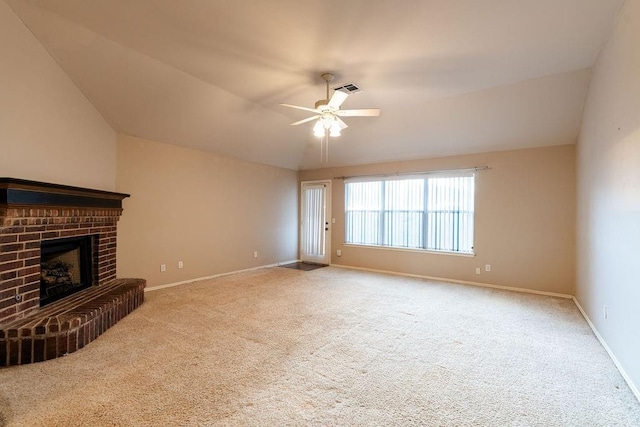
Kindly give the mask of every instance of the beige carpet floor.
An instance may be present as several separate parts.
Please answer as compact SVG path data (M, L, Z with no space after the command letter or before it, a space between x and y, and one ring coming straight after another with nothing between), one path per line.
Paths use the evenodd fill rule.
M263 269L146 293L147 302L86 348L57 360L0 370L0 426L303 426L307 425L374 426L640 426L640 406L571 300L339 269L330 267L307 272L281 268Z

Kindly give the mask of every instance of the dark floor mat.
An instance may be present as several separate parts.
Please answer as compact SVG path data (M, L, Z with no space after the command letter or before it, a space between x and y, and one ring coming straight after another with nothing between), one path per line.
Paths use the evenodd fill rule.
M309 271L324 267L326 267L326 265L322 264L318 264L303 262L297 262L279 266L281 267L300 270L307 271Z

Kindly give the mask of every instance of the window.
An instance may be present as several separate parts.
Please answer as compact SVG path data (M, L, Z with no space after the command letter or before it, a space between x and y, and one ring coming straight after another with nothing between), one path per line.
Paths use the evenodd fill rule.
M464 253L473 253L474 199L474 174L462 174L454 176L434 175L422 178L400 179L390 179L374 181L347 181L345 185L346 200L345 201L346 219L345 242L353 244L398 247Z

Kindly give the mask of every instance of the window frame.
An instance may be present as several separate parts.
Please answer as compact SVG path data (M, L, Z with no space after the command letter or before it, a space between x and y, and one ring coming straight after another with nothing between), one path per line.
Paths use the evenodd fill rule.
M378 176L345 178L344 187L344 209L345 215L344 240L343 245L348 246L406 252L411 252L470 257L476 256L475 245L475 226L476 218L475 205L476 173L461 170L452 172L451 171L435 173L408 174L392 176ZM348 199L349 195L348 184L362 182L381 182L380 206L378 210L379 220L379 241L384 241L385 217L386 213L391 211L387 210L385 205L386 189L386 181L402 181L416 179L423 180L423 194L421 217L421 234L422 247L394 246L387 244L372 244L347 242L349 220ZM445 249L437 249L427 248L429 236L429 213L434 211L428 211L428 180L436 178L461 178L468 177L472 178L472 185L471 210L466 212L472 214L471 252Z

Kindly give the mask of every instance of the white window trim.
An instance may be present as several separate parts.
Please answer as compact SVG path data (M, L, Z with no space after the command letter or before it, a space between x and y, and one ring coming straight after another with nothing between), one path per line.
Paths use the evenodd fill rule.
M464 252L448 251L444 250L440 251L436 250L415 248L406 248L393 246L373 245L368 245L348 243L344 242L341 246L348 247L361 248L381 250L393 251L406 252L410 252L427 254L456 256L461 257L475 257L476 255L475 251L470 253L468 252Z
M346 177L338 177L344 180L345 188L348 183L385 181L415 179L425 179L429 177L475 177L475 172L490 169L488 166L463 169L455 169L435 171L430 171L410 173L401 173L385 175L369 175ZM345 241L341 245L349 247L371 248L395 251L425 253L441 255L449 255L465 257L475 257L476 253L473 246L471 252L465 252L419 248L410 248L386 245L370 245L358 243L348 243ZM473 240L475 245L475 207L474 210L474 233ZM474 198L474 208L475 206L475 196ZM345 228L345 238L346 236L346 226Z

